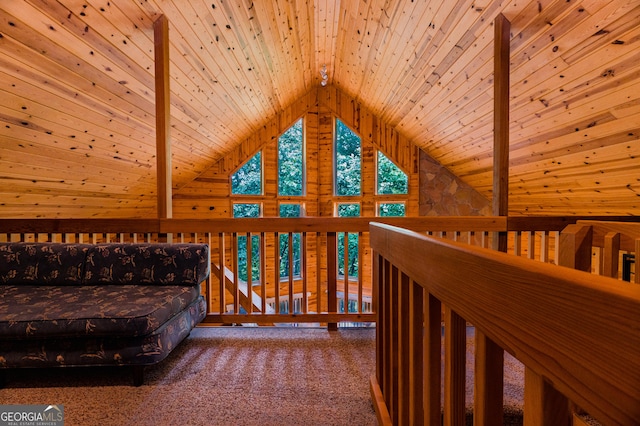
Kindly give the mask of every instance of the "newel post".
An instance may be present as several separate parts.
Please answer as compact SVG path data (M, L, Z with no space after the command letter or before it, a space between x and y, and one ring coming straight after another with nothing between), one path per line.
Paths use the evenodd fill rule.
M510 23L504 15L499 14L494 21L494 140L493 157L493 216L508 216L509 153L509 108L510 70ZM475 379L474 405L475 409L475 424L479 426L483 425L502 424L503 420L503 389L504 375L503 371L504 357L504 351L494 342L481 332L476 330ZM493 233L492 249L507 252L507 231Z

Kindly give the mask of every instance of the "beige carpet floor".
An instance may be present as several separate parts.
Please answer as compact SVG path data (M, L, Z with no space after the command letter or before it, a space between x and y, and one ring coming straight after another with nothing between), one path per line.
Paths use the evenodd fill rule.
M198 328L163 362L145 370L145 384L139 388L131 386L130 371L120 368L84 368L13 370L8 372L6 387L0 390L0 404L64 404L66 426L157 425L375 425L376 421L369 394L369 377L375 372L375 329L347 328L333 333L321 328L271 327L265 328L243 327L217 327L213 328ZM521 420L522 388L522 366L508 355L505 360L505 411L511 418L506 424L519 424ZM467 390L469 407L472 399L473 332L470 328L467 349Z
M369 392L369 378L375 368L374 346L375 329L354 329L332 332L323 329L284 327L264 328L221 327L217 328L197 328L164 362L145 370L145 384L140 387L132 387L128 370L117 368L76 368L9 371L5 388L0 390L0 404L64 404L65 426L154 425L374 425L375 419Z

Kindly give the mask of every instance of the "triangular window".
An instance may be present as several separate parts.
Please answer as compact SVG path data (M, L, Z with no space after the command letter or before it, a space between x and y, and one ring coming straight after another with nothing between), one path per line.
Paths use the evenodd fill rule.
M248 160L237 172L232 175L231 180L232 188L231 192L235 195L260 195L263 193L262 174L262 169L261 152L258 152L255 156Z
M378 151L377 166L377 193L381 195L396 194L408 194L408 179L407 174L402 171L398 166L380 151Z

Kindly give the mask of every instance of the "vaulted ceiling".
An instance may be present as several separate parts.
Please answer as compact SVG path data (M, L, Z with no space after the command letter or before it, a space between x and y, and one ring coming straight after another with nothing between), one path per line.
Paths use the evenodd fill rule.
M216 0L0 0L0 217L59 216L134 216L155 203L154 21L163 13L169 20L173 187L178 191L291 103L313 90L322 90L320 70L326 65L328 83L354 98L482 194L491 199L493 126L493 21L501 12L511 23L510 148L510 211L514 214L638 214L640 202L640 0L525 0L509 1L473 0L272 0L268 1Z

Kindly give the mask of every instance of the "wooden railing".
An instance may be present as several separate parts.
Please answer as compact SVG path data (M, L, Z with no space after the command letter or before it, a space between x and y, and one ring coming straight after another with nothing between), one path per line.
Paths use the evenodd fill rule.
M0 241L48 241L93 243L116 242L146 242L167 241L208 243L211 250L211 275L203 287L209 312L204 323L234 324L238 323L269 324L283 322L328 324L333 329L338 322L375 323L375 306L371 282L371 252L369 246L368 226L371 219L363 218L261 218L257 219L222 219L200 220L160 219L33 219L0 219ZM385 222L416 230L446 233L451 237L470 232L487 241L489 232L505 231L507 219L492 217L470 218L387 218ZM293 251L281 252L279 243L281 236L290 246L294 237L300 240L299 262L301 267L296 271L291 267L287 275L281 276L281 262L292 264ZM358 236L357 256L350 256L346 247L343 264L338 263L338 245L341 240L348 240L349 236ZM241 277L240 270L241 258L247 265L252 265L255 257L256 270L247 267L246 276ZM352 270L357 266L358 274L351 276L340 272ZM239 254L241 238L246 249Z
M441 416L445 425L465 424L466 324L474 325L476 335L476 367L474 371L474 425L502 424L502 357L506 351L525 364L524 425L564 425L581 421L574 413L580 409L604 424L640 425L640 286L560 266L421 234L383 224L371 224L370 242L373 252L374 285L378 290L377 368L370 384L380 424L441 424ZM444 348L444 388L441 388L441 352ZM590 241L573 247L590 247L584 251L591 257ZM567 257L560 252L555 258L563 264ZM555 235L555 241L571 237ZM444 325L444 345L440 341Z
M566 227L561 233L562 246L567 248L558 264L600 275L631 281L640 285L640 276L637 272L638 256L640 252L640 223L635 223L608 221L580 220L576 223Z
M207 323L233 324L237 323L270 324L282 322L307 322L329 324L333 328L337 322L375 322L375 295L372 284L372 256L369 244L369 222L374 219L393 225L457 241L487 247L495 234L508 232L511 253L545 262L556 263L558 234L568 223L574 223L579 218L429 217L415 218L276 218L189 220L177 219L0 219L0 241L62 241L91 243L114 242L149 242L162 241L205 242L211 247L211 275L203 287L208 307ZM292 264L292 251L280 250L280 238L290 243L295 238L300 240L299 269L282 276L279 266L284 262ZM339 265L337 253L340 240L348 239L348 235L358 237L357 256L344 255L344 263ZM240 275L241 256L250 264L256 259L256 272L249 269L246 276ZM240 256L237 249L242 238L248 249ZM359 272L352 276L340 272L353 269L354 261Z

